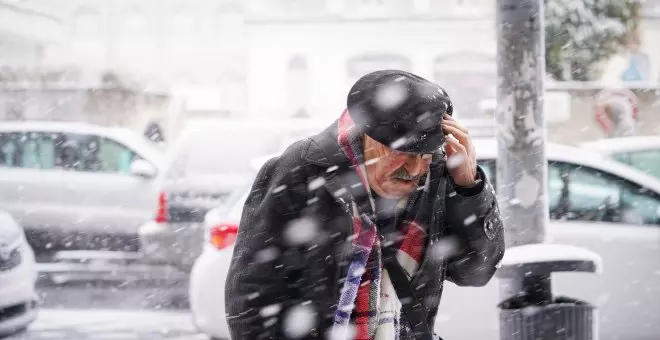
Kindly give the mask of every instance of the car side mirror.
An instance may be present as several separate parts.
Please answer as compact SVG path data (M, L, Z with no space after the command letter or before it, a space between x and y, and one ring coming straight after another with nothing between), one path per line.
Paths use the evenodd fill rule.
M146 161L141 159L137 159L132 162L130 168L130 173L133 175L146 178L150 178L156 176L157 172L156 168L153 165Z

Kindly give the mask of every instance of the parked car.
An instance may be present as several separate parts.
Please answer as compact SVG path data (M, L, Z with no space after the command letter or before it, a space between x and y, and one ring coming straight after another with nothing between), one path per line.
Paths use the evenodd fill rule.
M152 219L140 227L139 236L142 251L145 257L153 262L170 264L187 273L191 270L193 263L202 251L203 227L204 216L211 209L217 207L250 176L252 159L261 155L276 152L293 140L299 139L317 132L329 125L328 121L300 119L269 121L210 119L199 118L188 121L172 146L163 178L160 182L157 207Z
M660 182L652 177L594 153L567 146L549 144L546 151L549 163L548 180L548 201L551 220L546 231L548 242L584 247L601 255L604 261L605 271L601 276L581 274L558 274L553 282L556 292L592 302L600 308L600 339L652 339L660 333L657 317L660 313L660 244ZM227 338L228 334L224 311L224 286L243 205L250 190L247 186L242 193L236 193L231 201L233 207L224 207L207 214L204 247L193 268L190 278L190 301L194 322L200 330L214 338ZM447 281L435 327L437 333L448 339L498 339L498 319L496 306L498 302L498 284L496 278L484 287L474 288L458 287ZM495 181L497 149L495 140L474 140L478 160L491 181ZM278 255L264 251L262 255L266 258Z
M204 222L204 234L203 249L201 255L196 259L190 275L189 294L190 306L196 327L203 332L211 336L211 340L228 339L229 335L228 325L225 319L225 310L224 297L225 283L233 251L233 244L237 234L244 203L252 185L252 181L249 181L244 190L237 190L227 201L223 207L212 209L206 214Z
M660 178L660 136L637 136L633 137L610 138L581 144L581 147L595 151L607 156L613 159L631 166L653 176Z
M35 288L37 277L37 269L34 254L26 239L24 231L11 215L4 211L0 211L0 338L24 330L37 316L37 296Z
M0 208L10 213L26 230L28 240L39 258L48 259L60 250L104 250L137 252L139 245L137 238L137 230L140 225L151 218L156 199L155 180L163 165L163 154L139 133L119 128L111 128L76 122L4 122L0 127Z

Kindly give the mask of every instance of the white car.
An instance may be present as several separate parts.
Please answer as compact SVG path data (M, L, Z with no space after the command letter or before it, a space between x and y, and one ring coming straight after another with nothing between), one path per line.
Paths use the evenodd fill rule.
M126 129L104 127L85 123L71 122L3 122L0 126L0 208L8 212L25 228L28 240L39 258L50 259L59 251L98 250L137 252L139 245L137 238L137 230L140 225L151 218L156 204L155 180L163 164L163 155L150 141L140 134Z
M24 330L37 316L37 296L35 288L37 277L37 268L33 252L26 239L24 231L18 223L6 212L0 210L0 338Z
M558 274L554 282L555 291L596 304L600 309L600 339L653 339L660 333L660 323L656 322L660 311L660 214L660 183L657 179L596 154L573 147L549 144L546 151L549 164L548 200L551 220L546 232L548 242L584 247L601 255L606 269L601 276L586 274ZM196 262L192 272L190 284L191 308L194 321L201 331L219 339L227 338L228 334L224 311L224 287L243 204L250 189L233 195L233 207L225 207L207 215L207 236L203 252ZM493 279L487 286L476 288L460 288L447 282L434 328L438 334L449 339L498 339L498 290L497 279ZM495 140L474 140L479 162L491 180L495 180L497 148Z
M608 138L596 141L584 143L579 146L598 152L620 162L624 163L651 175L660 178L660 136L636 136L634 137Z
M229 339L228 327L225 317L224 292L225 288L225 282L233 252L233 243L237 234L243 206L250 188L246 190L239 190L231 197L223 208L214 209L208 212L205 218L204 241L202 252L195 262L190 275L189 299L194 323L198 329L211 336L211 339Z

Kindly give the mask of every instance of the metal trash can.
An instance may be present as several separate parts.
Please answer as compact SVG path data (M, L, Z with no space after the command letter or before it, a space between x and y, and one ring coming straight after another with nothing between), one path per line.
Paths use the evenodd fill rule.
M508 249L506 254L496 275L501 280L500 290L503 300L498 306L500 313L500 340L598 340L597 308L585 301L569 297L552 296L551 274L555 272L585 272L600 273L602 266L600 258L597 254L577 247L545 244L533 244Z

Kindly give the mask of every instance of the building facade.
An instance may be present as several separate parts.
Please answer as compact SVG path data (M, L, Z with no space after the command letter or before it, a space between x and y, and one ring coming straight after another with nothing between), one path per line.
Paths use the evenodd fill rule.
M457 103L458 115L477 115L481 101L494 99L496 39L494 29L494 4L492 0L224 0L217 1L150 0L31 0L52 3L52 12L64 22L64 42L47 50L44 60L49 65L78 70L79 82L92 83L109 70L125 79L132 79L142 84L164 86L188 98L183 105L202 112L204 107L214 106L224 115L259 117L319 116L336 115L343 107L349 86L361 75L375 69L394 68L408 70L437 81L446 87Z
M299 115L325 117L338 115L345 107L347 94L353 82L366 73L379 69L392 68L407 70L436 81L446 88L456 103L457 115L471 118L483 115L483 105L495 98L496 74L496 48L494 2L487 0L360 0L254 0L249 2L246 10L248 111L251 116L264 117L273 115L287 117Z
M63 39L61 43L50 47L45 53L43 62L51 68L64 70L73 75L77 84L93 87L103 83L103 79L111 77L127 84L135 84L144 88L163 90L193 98L183 106L192 106L194 110L201 105L210 106L218 115L243 112L245 106L244 37L240 1L215 0L197 1L173 0L27 0L48 5L53 16L60 18L63 24ZM209 90L217 96L211 102L206 98L200 101L197 97L208 97Z
M45 53L51 45L59 43L63 38L62 33L63 23L59 18L51 14L49 8L33 3L16 0L11 1L5 0L0 0L0 82L25 77L44 66Z
M145 87L163 88L184 100L178 101L181 110L206 115L242 117L334 117L344 108L349 86L360 76L375 69L392 68L408 70L433 80L445 87L456 103L457 117L476 118L492 111L496 93L496 61L495 0L120 0L0 0L41 6L61 27L57 30L43 29L32 36L48 37L50 31L60 32L60 43L10 46L15 61L35 60L29 65L67 71L73 82L94 85L109 72L128 82L133 80ZM643 11L640 44L612 59L605 68L604 80L615 83L640 81L657 83L660 77L660 37L660 0L646 0ZM0 19L0 33L5 26L21 27ZM20 50L39 51L27 58ZM0 43L6 46L16 40L4 39Z

